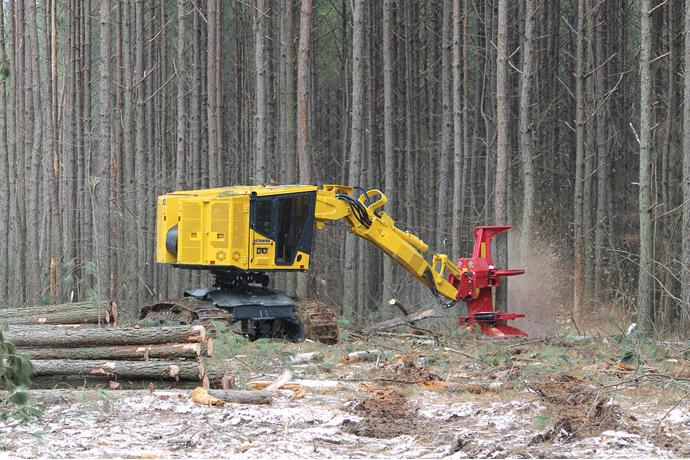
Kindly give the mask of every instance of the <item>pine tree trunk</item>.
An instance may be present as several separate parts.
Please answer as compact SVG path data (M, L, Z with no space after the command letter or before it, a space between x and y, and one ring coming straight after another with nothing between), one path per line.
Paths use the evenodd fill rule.
M255 27L255 64L256 86L256 119L255 149L253 173L253 183L258 184L266 184L266 161L268 157L267 146L269 133L267 132L268 114L267 75L267 61L266 57L267 39L269 20L268 16L269 12L266 0L257 0Z
M687 69L690 69L690 2L686 2L685 21L685 41L684 60L685 64L684 83L683 160L683 181L682 185L683 201L682 230L680 235L685 235L681 242L682 248L681 265L682 299L681 324L679 329L687 332L690 328L690 238L686 237L690 234L690 73Z
M525 0L525 19L524 38L522 42L523 63L522 67L519 116L519 133L523 167L523 193L522 220L520 240L520 248L521 260L527 259L530 254L532 235L532 224L534 220L534 196L535 184L532 147L533 142L531 120L533 66L534 57L533 48L535 13L533 0Z
M392 7L393 0L383 0L383 80L384 102L383 114L384 118L384 190L390 200L394 199L398 190L396 178L396 158L394 150L394 81L393 43L392 24L393 20ZM395 297L394 286L394 261L388 257L383 258L383 301ZM389 204L386 211L389 215L394 213L393 205Z
M352 113L351 142L348 175L348 184L355 185L360 184L363 145L364 113L364 75L363 62L365 50L364 37L364 16L365 4L364 0L355 0L353 15L352 70ZM357 240L354 235L348 232L345 241L345 260L344 275L343 311L347 318L362 309L363 305L357 305L359 280L357 278Z
M100 129L99 136L98 164L97 181L94 185L95 190L94 203L94 222L95 252L97 267L97 287L96 292L99 297L109 297L110 292L110 211L111 179L110 175L111 163L111 102L110 85L111 79L110 72L111 50L111 19L110 15L111 5L110 0L102 0L100 7L100 52L99 67L100 71L99 88Z
M509 125L508 74L508 0L498 0L497 62L496 77L496 124L497 133L495 188L495 225L508 225L508 168L510 147L509 142ZM502 234L496 237L496 250L494 254L496 267L507 268L508 260L508 244L506 235ZM507 283L503 279L496 291L496 304L498 309L505 311L507 307Z
M453 44L452 48L453 68L453 188L453 199L451 221L451 237L450 252L452 257L457 257L461 254L462 248L461 237L462 233L464 201L463 196L463 189L469 187L464 179L465 175L464 165L466 161L465 143L466 143L463 121L463 69L462 64L463 42L463 13L460 0L453 0Z
M451 72L451 48L452 0L443 0L441 40L441 104L442 116L440 161L438 169L438 197L436 243L437 250L447 254L447 248L449 231L448 218L450 201L449 196L450 192L449 181L452 175L454 161L450 162L453 145L453 96ZM461 142L460 138L455 142Z
M8 137L8 117L6 97L8 86L8 79L4 76L5 71L9 72L10 69L5 67L7 64L5 56L5 23L4 2L0 0L0 216L0 235L8 235L0 239L0 302L8 297L7 288L8 284L9 254L9 225L8 221L10 216L10 190L9 159L10 155Z
M310 96L313 90L310 74L312 16L313 0L302 0L300 19L300 25L299 46L297 60L297 156L299 183L304 184L312 183L312 169L311 154L312 156L310 121L313 117L310 101ZM305 274L297 274L297 294L304 298L309 296L308 285L309 276Z
M639 197L639 214L640 256L638 276L637 318L639 334L644 337L652 336L653 328L653 275L654 271L653 258L652 197L651 192L652 138L652 86L651 62L652 54L652 36L650 12L651 8L651 0L641 0L640 5L640 117Z
M583 212L585 145L585 106L584 83L584 54L585 0L578 0L577 7L577 35L575 73L576 93L575 91L576 105L575 127L576 133L576 161L574 211L574 287L573 314L576 320L580 320L583 312L584 269Z
M609 159L607 133L607 120L606 79L607 73L605 49L605 31L606 23L605 8L599 7L597 11L596 40L596 67L595 71L596 89L596 128L597 150L597 193L595 233L594 238L594 298L601 300L602 284L606 282L603 276L605 267L604 254L604 242L608 227L607 204L607 192L609 187L608 166Z

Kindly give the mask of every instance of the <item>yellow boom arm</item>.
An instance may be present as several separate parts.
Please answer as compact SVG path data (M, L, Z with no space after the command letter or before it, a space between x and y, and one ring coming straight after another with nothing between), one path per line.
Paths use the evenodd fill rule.
M316 192L315 220L317 229L323 229L327 221L346 220L354 234L371 242L391 257L407 271L429 287L433 294L438 298L442 296L452 302L445 302L448 307L456 301L457 289L447 281L448 272L460 277L461 271L445 254L434 254L430 265L422 254L428 250L428 245L416 236L397 227L394 220L381 209L387 202L387 197L378 189L369 190L356 199L352 197L353 188L336 185L325 185Z

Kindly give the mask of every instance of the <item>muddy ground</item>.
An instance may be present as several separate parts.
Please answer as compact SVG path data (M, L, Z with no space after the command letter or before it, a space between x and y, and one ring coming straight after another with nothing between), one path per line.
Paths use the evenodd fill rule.
M0 421L0 457L158 458L177 457L225 457L235 455L250 458L284 457L317 458L344 457L429 458L650 457L690 457L690 353L687 343L638 343L622 336L560 336L543 339L488 341L458 333L441 336L419 336L405 333L363 338L343 332L340 344L328 346L316 343L295 344L262 340L251 343L230 332L216 339L216 357L235 371L237 388L251 389L257 380L273 380L285 369L292 371L294 381L309 380L277 392L272 406L228 404L223 407L202 407L183 396L162 396L154 390L138 398L118 399L106 395L90 401L45 406L42 417L23 422L9 415ZM293 362L295 354L317 352L308 363ZM347 358L349 352L373 350L364 360ZM320 388L313 381L338 382L337 387Z

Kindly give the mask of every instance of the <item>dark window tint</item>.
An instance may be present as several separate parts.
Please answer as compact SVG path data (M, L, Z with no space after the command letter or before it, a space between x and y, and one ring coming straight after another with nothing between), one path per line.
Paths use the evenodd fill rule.
M255 204L255 230L265 236L271 238L273 237L272 212L272 200L257 200Z
M306 195L289 197L282 197L277 200L277 204L278 232L276 242L276 264L289 265L293 263L297 252L301 234L309 217L310 205L310 196Z

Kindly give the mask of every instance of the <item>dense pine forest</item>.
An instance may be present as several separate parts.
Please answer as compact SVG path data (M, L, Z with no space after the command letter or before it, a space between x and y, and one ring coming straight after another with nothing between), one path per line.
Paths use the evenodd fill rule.
M19 305L108 297L118 298L126 314L134 315L137 306L153 299L177 296L187 287L205 285L206 276L154 264L156 196L169 191L239 184L339 183L383 190L389 197L388 211L401 226L421 236L433 250L457 258L471 252L473 225L512 224L510 242L498 241L498 265L529 269L534 291L545 316L553 306L538 297L541 288L557 291L575 321L597 311L615 312L647 334L688 334L690 323L690 71L690 1L673 0L67 0L0 0L0 304ZM311 273L276 277L275 283L291 292L320 297L338 307L344 317L360 321L390 314L383 307L393 295L417 304L433 302L425 290L372 246L353 238L344 226L333 226L318 235Z

